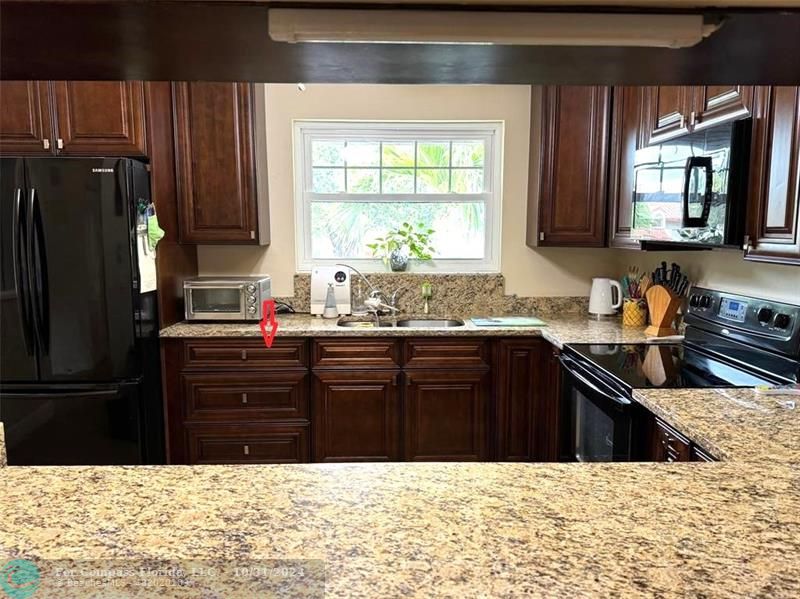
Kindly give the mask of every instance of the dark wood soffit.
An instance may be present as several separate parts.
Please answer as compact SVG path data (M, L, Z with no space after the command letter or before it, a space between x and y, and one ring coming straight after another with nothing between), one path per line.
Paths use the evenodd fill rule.
M29 0L0 3L0 79L82 80L116 80L120 79L290 82L582 84L800 84L800 12L730 12L725 25L708 39L689 49L490 46L299 44L272 43L268 35L268 5L264 3L148 2L44 2Z

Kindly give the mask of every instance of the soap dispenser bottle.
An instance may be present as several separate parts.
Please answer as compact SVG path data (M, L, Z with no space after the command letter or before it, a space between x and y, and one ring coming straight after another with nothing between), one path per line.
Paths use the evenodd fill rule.
M338 317L338 313L333 283L329 283L324 307L322 316L329 319Z

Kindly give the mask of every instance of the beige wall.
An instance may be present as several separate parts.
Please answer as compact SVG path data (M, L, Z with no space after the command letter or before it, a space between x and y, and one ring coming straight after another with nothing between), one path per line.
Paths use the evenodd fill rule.
M525 245L526 200L528 191L528 170L531 92L529 86L391 86L369 85L309 85L303 93L294 85L268 85L266 90L268 171L272 242L269 247L203 246L197 248L200 274L238 274L267 273L273 276L273 294L282 296L293 294L292 278L295 271L292 149L293 119L458 120L500 120L504 122L504 153L501 269L507 280L507 292L533 296L587 295L592 276L613 276L621 274L629 262L650 270L663 259L681 263L700 284L778 299L795 299L800 292L800 268L743 262L740 252L693 252L668 254L622 251L542 248L534 251Z
M615 267L612 250L551 249L533 250L525 246L525 233L530 115L530 88L526 86L463 86L307 85L306 91L300 92L295 85L267 85L266 96L267 116L266 120L272 244L266 248L205 246L198 249L200 274L235 274L268 273L273 277L273 294L292 295L292 277L295 271L292 149L293 119L450 120L499 120L504 122L504 152L501 269L507 279L507 292L535 296L582 295L588 294L591 276L613 274Z
M621 270L625 269L628 263L636 265L643 269L651 270L663 260L670 264L675 261L688 273L692 281L701 286L792 303L800 303L800 267L749 262L742 260L742 251L732 250L717 250L709 252L620 252L622 256Z

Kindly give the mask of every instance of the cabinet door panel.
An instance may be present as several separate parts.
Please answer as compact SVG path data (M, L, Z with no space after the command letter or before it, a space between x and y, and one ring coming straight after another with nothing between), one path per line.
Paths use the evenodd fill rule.
M488 374L482 371L409 371L405 373L406 379L405 412L405 457L411 461L479 461L488 459L488 447L486 431L488 393L487 388Z
M320 462L363 461L396 461L400 459L400 422L398 380L401 374L397 371L327 371L314 373L313 405L314 429L314 460Z
M605 244L606 181L610 88L581 86L548 86L544 91L542 107L542 143L539 197L539 246L568 246L601 247Z
M536 443L539 430L538 418L542 408L538 405L547 401L547 390L544 365L548 343L540 339L509 339L498 341L498 357L495 376L497 384L496 399L496 427L497 459L511 461L531 461L540 458L536 454Z
M648 144L654 144L687 133L689 129L689 114L693 108L694 88L686 86L654 86L647 88L648 120L649 134Z
M695 99L695 117L694 130L699 130L717 125L723 122L748 117L751 113L754 87L750 86L734 85L727 85L723 86L701 86L696 88Z
M181 241L187 243L258 243L256 232L257 206L253 133L253 86L246 83L217 83L195 82L173 84L174 104L176 127L176 161L178 192L181 220Z
M144 91L143 82L77 81L60 81L53 83L53 95L57 120L57 135L60 154L68 155L117 156L146 156Z
M240 424L233 425L186 425L186 432L188 448L189 464L285 463L301 463L308 462L308 425L299 423L285 424L281 423L269 424Z
M792 264L800 264L800 87L772 87L759 89L754 105L754 111L756 115L751 159L750 198L747 227L749 238L745 258L752 260Z
M55 150L52 143L53 134L51 120L48 82L30 81L1 81L0 86L0 155L52 155Z
M642 144L645 92L645 88L637 86L614 87L614 95L612 119L609 189L609 210L608 233L610 247L632 248L639 249L638 241L631 239L631 232L633 212L634 169L636 151Z

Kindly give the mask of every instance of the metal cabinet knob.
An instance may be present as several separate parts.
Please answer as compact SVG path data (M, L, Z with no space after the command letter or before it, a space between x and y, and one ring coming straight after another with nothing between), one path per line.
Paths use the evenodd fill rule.
M241 359L243 360L247 360L247 350L243 350L245 349L241 350Z
M245 456L249 456L250 454L250 450L249 445L244 445L243 448L243 452Z
M49 150L50 148L50 140L48 139L42 139L43 147L45 150Z
M58 138L57 141L57 148L60 150L64 148L64 143L62 138Z
M243 393L242 392L241 397L242 404L247 404L248 402L248 395L247 393Z

